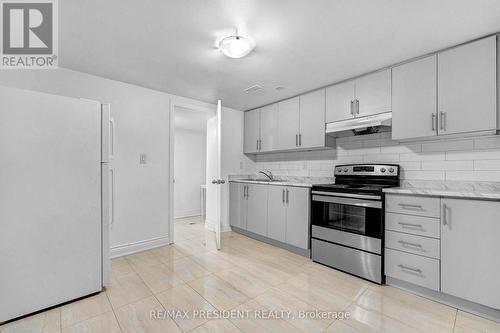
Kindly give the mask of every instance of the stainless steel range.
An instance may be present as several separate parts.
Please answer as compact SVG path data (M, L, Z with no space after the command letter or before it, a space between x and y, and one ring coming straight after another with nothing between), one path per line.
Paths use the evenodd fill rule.
M384 243L384 199L383 188L399 186L399 166L391 164L352 164L350 165L337 165L334 172L336 180L335 184L316 185L312 187L311 225L311 245L313 261L332 267L377 283L385 283L385 279L383 267Z

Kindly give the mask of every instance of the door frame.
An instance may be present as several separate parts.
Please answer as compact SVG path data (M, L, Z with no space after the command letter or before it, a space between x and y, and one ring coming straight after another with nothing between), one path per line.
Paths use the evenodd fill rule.
M169 244L173 244L175 240L174 237L174 202L175 172L174 167L175 133L175 111L176 107L180 107L190 109L195 111L204 112L208 114L216 114L217 110L217 104L198 104L182 101L172 99L170 100L169 117L169 205L168 203L169 211L169 225L168 232Z

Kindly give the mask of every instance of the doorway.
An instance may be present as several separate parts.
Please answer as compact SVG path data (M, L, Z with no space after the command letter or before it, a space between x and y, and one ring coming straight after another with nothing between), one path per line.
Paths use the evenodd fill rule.
M173 214L174 222L171 234L176 242L205 237L206 193L207 130L207 120L214 115L194 107L174 105L173 146L173 172L174 176L173 187Z

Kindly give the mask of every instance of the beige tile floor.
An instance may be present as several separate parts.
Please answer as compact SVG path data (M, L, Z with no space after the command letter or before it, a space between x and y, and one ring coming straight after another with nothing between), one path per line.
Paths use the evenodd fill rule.
M379 286L311 262L307 259L235 233L224 233L221 252L215 249L213 234L206 231L200 218L178 219L175 224L175 234L176 244L112 260L112 284L106 291L94 296L0 326L0 333L113 332L338 332L500 332L500 324L487 320L388 286ZM256 314L263 310L285 310L296 316L302 311L348 311L351 317L343 320L327 319L296 319L289 317L261 319ZM236 310L249 314L247 318L220 319L193 317L193 311L213 311L217 310ZM160 319L150 319L151 310L188 310L188 318Z

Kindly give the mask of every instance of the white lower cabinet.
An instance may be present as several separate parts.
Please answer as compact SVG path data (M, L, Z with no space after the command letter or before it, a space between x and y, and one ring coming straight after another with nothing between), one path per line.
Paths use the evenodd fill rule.
M267 237L271 238L302 249L309 249L309 212L310 198L309 189L305 188L285 186L269 186L268 217L268 230Z
M247 230L256 234L267 236L267 218L268 196L268 185L251 184L247 184L247 211L246 230Z
M309 249L309 224L310 198L309 189L296 187L291 187L286 189L286 200L287 210L286 219L287 217L286 226L286 243L304 249Z
M230 225L253 233L262 236L305 250L309 249L309 226L310 204L310 188L301 187L264 185L230 182L230 201L229 206Z
M247 190L247 184L239 183L230 183L229 186L230 195L229 214L230 225L242 229L246 229L247 209L247 200L246 196Z
M386 206L393 212L386 212L385 249L385 272L387 276L496 309L500 309L500 201L460 199L386 194Z
M286 203L286 188L282 186L269 186L268 213L268 222L267 237L283 242L287 241L286 240L286 212L287 208Z
M402 280L437 291L439 290L439 260L390 249L386 249L385 256L385 267L386 275Z
M500 309L500 202L442 198L441 266L441 291L445 293L491 307Z

